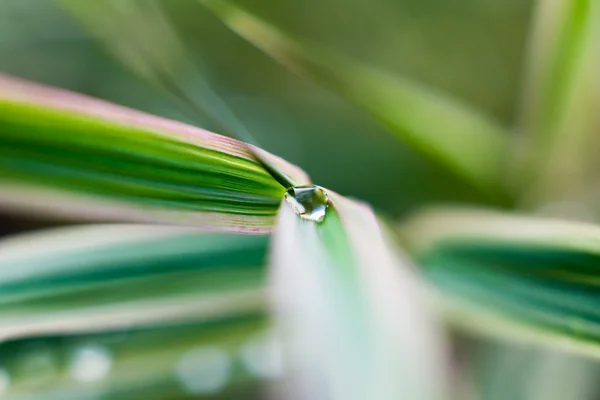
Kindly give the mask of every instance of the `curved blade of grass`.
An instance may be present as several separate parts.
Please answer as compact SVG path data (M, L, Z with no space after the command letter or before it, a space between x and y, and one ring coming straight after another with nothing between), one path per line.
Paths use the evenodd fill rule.
M104 332L100 334L66 335L33 338L3 343L0 349L0 370L6 382L3 386L3 396L12 399L44 399L79 400L105 398L116 399L142 399L209 398L231 398L242 393L247 396L257 390L260 384L272 378L277 371L267 359L275 354L269 349L268 326L264 316L251 314L231 319L216 319L206 322L192 322L181 325Z
M333 91L345 97L367 111L384 124L395 134L410 145L430 156L480 188L494 194L503 193L503 180L502 172L505 154L506 134L500 126L457 100L405 78L390 75L371 66L363 65L314 44L293 39L227 0L200 0L235 32L292 70L309 77Z
M185 46L178 36L175 28L161 8L159 2L152 0L129 0L125 2L118 0L107 0L91 3L84 3L78 0L55 0L64 8L95 37L102 42L112 54L134 72L168 93L195 116L206 116L222 128L224 133L257 146L257 141L230 109L225 102L211 87L208 80L200 73L196 64L187 54ZM264 157L259 153L252 153L257 160L286 188L302 183L296 181L268 157Z
M539 0L529 44L529 58L526 72L525 89L523 94L520 129L525 134L521 151L522 160L520 173L526 202L536 205L543 201L570 200L585 201L591 194L590 181L596 179L598 142L596 133L600 124L597 114L600 103L600 82L597 72L600 68L600 52L596 41L600 33L600 7L597 2L586 0Z
M379 224L370 208L329 192L331 203L323 224L300 219L285 202L281 206L271 251L271 289L276 321L282 333L289 366L289 386L285 391L287 398L300 399L438 399L443 398L445 383L444 373L445 363L441 338L422 295L419 279L391 245L386 231Z
M440 292L440 306L446 309L450 320L461 328L507 339L546 344L594 357L600 356L600 297L598 293L598 266L600 262L600 228L587 224L513 216L483 211L447 211L439 210L418 215L404 225L403 231L410 247L422 266L424 271Z
M0 204L25 211L54 212L68 217L106 220L153 221L200 226L212 229L256 233L270 232L278 205L285 190L255 158L252 152L259 153L300 182L309 180L303 172L280 159L244 143L177 122L164 119L71 93L0 75Z
M244 236L228 234L210 234L184 228L155 227L142 225L97 225L85 227L61 228L42 233L24 235L0 242L0 340L40 335L97 331L129 327L161 325L187 321L219 318L263 310L264 271L263 264L267 238L262 236Z

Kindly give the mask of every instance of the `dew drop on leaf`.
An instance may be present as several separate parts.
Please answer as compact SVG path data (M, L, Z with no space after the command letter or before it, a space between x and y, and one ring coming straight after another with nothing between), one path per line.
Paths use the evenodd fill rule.
M329 204L328 197L324 189L315 185L307 185L305 186L297 186L289 188L285 194L285 200L291 207L294 212L302 218L308 220L316 222L321 222L325 220L326 210Z

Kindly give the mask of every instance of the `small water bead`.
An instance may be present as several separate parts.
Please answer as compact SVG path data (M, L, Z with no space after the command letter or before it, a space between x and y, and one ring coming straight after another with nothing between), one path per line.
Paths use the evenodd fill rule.
M282 346L275 332L268 330L250 336L242 345L240 351L241 361L248 372L254 377L266 379L276 379L282 377L284 372L284 363Z
M195 395L206 394L214 394L224 389L230 379L233 366L231 358L226 349L215 345L206 345L189 349L181 356L175 368L175 372L176 376L186 393Z
M103 379L110 371L112 364L112 356L106 348L96 345L88 345L76 349L71 358L69 369L69 373L72 378L81 382L94 382Z
M325 218L327 208L329 204L329 199L324 189L315 185L307 185L305 186L297 186L289 188L285 194L285 200L291 207L294 212L302 218L308 220L316 222L323 222Z

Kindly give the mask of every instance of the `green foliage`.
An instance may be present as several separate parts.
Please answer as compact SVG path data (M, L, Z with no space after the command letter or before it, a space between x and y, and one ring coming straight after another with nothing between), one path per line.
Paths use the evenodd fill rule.
M578 1L541 1L538 5L529 45L530 49L522 100L522 106L519 127L523 134L522 142L519 177L524 203L530 207L545 201L577 201L596 207L598 197L588 188L597 178L597 117L595 111L600 104L600 91L598 84L597 71L599 66L596 41L600 31L600 8L595 1L582 0Z
M10 395L31 398L71 399L92 398L99 395L115 398L130 398L132 392L149 400L181 395L182 384L194 393L194 388L202 393L203 387L189 382L189 371L178 374L172 368L185 362L185 354L217 349L225 357L226 369L223 384L228 392L247 389L256 381L266 378L252 369L252 365L236 366L233 359L248 346L252 346L267 327L263 298L265 275L263 266L267 242L266 237L205 233L183 228L137 225L97 225L84 227L60 228L42 233L23 235L4 240L0 246L0 329L2 368L11 374Z
M85 203L81 214L98 213L100 218L136 220L144 219L198 225L204 224L215 228L263 232L269 229L281 198L285 190L256 159L251 149L246 144L202 130L72 94L30 84L4 77L0 91L0 140L3 150L0 156L1 178L4 182L0 199L18 206L35 196L23 192L22 183L82 193L113 201L107 204ZM294 167L265 153L266 158L271 159L299 181L306 180L305 176ZM68 199L60 197L43 206L51 209L61 208Z
M184 378L202 376L197 355L210 355L209 369L227 363L227 380L217 388L223 396L245 395L273 376L255 370L244 361L246 345L273 325L282 340L286 374L279 393L292 399L450 399L446 340L435 311L442 312L448 326L475 336L524 342L597 358L599 337L597 296L600 231L595 225L474 210L445 210L421 213L399 224L400 243L370 207L323 188L329 199L325 220L304 220L301 201L292 208L282 199L290 186L311 184L304 171L262 150L212 83L201 57L191 58L171 19L166 2L106 1L90 4L69 0L57 1L125 66L166 93L195 118L209 120L223 132L246 142L63 91L0 75L0 205L22 212L43 212L68 218L187 225L215 231L272 234L268 237L218 234L148 225L78 227L4 240L0 247L0 390L10 383L9 395L19 398L127 398L132 393L145 398L173 398L210 394ZM533 207L562 199L597 207L595 147L598 54L595 45L600 19L598 4L587 1L540 1L536 10L516 138L485 113L443 91L291 33L228 0L201 0L224 24L283 65L357 105L401 139L483 192L492 203ZM569 394L582 399L591 393L591 374L577 374L588 367L573 357L565 358L538 349L528 379L548 380L572 371L583 389ZM484 398L563 396L559 384L534 393L505 381L513 379L484 363L479 374L462 370L476 381L513 389L469 388ZM94 387L82 385L74 369L79 351L90 350L111 361ZM42 380L28 357L28 345L39 342L47 348L31 357L62 360ZM510 362L512 352L503 357L486 347L482 359L491 364ZM230 361L239 352L241 364Z
M263 308L262 296L265 277L263 267L267 241L264 236L241 236L229 234L211 234L183 228L135 225L96 225L84 227L60 228L43 233L26 235L5 240L0 246L0 328L2 337L11 339L45 334L95 331L103 329L165 323L259 311Z
M255 147L205 131L68 93L4 77L1 140L7 151L1 154L4 202L17 206L23 199L19 184L34 185L29 194L35 198L45 188L65 193L60 202L43 203L46 209L75 204L77 192L111 200L108 217L98 204L86 203L85 212L100 212L99 218L132 219L195 225L216 230L234 230L242 234L268 231L284 188L254 156L269 160L298 181L308 180L300 170ZM317 362L325 369L316 376L327 384L325 391L311 378L296 373L291 382L299 380L308 394L336 399L361 398L375 392L379 398L443 399L445 353L428 307L421 305L418 279L405 270L409 267L395 257L392 243L369 208L329 191L331 214L324 222L302 220L285 202L281 205L271 268L276 279L290 256L297 274L305 269L313 284L297 287L291 303L286 299L290 288L301 283L284 274L284 280L273 285L272 307L295 318L278 320L279 329L294 333L283 343L292 350L291 363L305 370ZM264 283L260 263L252 254L263 255L264 241L202 235L195 232L116 226L59 231L23 243L7 241L1 261L6 274L0 277L3 287L0 310L5 307L1 327L4 338L17 339L40 335L103 331L130 326L153 326L263 311ZM323 278L332 289L323 302L304 302L314 294L311 286ZM329 319L326 339L312 338L301 327ZM373 371L402 371L406 378L400 381L394 374L383 373L360 379ZM347 341L339 341L340 334L355 332ZM343 388L347 381L357 382L357 387ZM308 233L316 229L320 232L319 239ZM125 206L125 213L116 213L117 206ZM131 207L141 207L137 214L130 214ZM21 252L25 247L32 252L27 257ZM318 310L331 307L326 316ZM169 206L178 213L165 213ZM303 265L318 267L313 272ZM78 209L68 209L72 217ZM363 233L371 239L363 243ZM397 336L408 338L398 343ZM305 353L298 360L297 351Z
M538 342L588 355L598 355L598 296L596 292L600 249L600 229L593 225L571 222L505 215L482 211L439 211L420 214L408 221L404 229L409 244L424 272L443 294L443 307L448 308L449 318L463 328L505 338Z

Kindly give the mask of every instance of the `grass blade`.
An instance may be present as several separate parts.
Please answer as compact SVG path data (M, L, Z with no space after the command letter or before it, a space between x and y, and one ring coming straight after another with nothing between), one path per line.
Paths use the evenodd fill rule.
M595 357L600 356L598 341L600 337L599 312L600 298L597 293L600 250L600 229L592 225L556 220L549 220L507 215L484 211L437 210L421 214L408 221L403 228L406 239L424 271L440 292L440 306L446 309L450 321L463 329L506 339L540 343Z
M254 233L270 232L277 208L285 189L255 158L254 153L258 153L299 182L309 181L302 171L282 160L247 144L180 123L164 119L71 93L0 75L0 204L25 211L53 212L69 217L106 220L153 221L200 226L213 229Z
M531 207L543 201L589 201L589 197L596 197L589 187L591 181L597 180L597 143L596 132L600 122L597 116L597 110L600 105L600 83L597 72L600 67L600 55L597 44L597 38L600 34L600 7L597 2L586 0L538 0L529 44L530 52L526 72L521 114L520 129L524 135L521 147L521 187L524 191L524 200Z
M318 223L301 219L285 202L281 207L271 249L271 278L272 298L276 319L282 333L290 367L288 398L301 399L397 399L441 399L444 392L444 358L441 339L422 296L418 280L407 264L392 248L386 234L369 208L329 192L331 203L324 222Z
M353 102L373 115L404 141L443 164L465 179L486 191L497 195L503 192L503 168L507 135L499 125L454 99L405 78L393 76L370 66L361 65L354 61L312 44L293 39L248 12L225 0L200 0L235 32L289 68L316 81Z
M267 239L263 236L244 236L228 234L209 234L186 228L166 227L151 227L143 225L96 225L90 226L56 229L46 232L19 236L0 242L0 339L15 339L32 336L81 333L140 326L152 326L229 317L241 314L263 312L264 271L263 264Z

